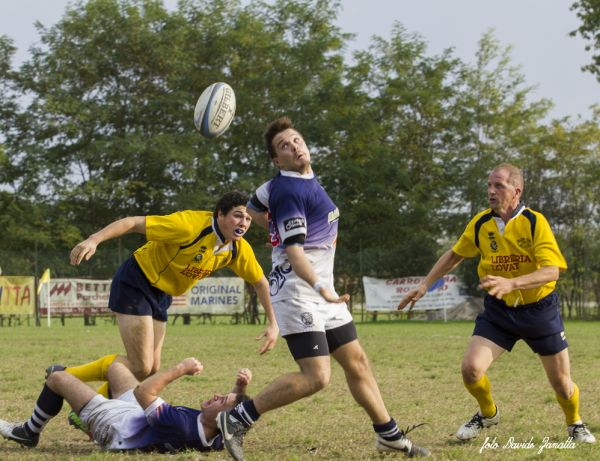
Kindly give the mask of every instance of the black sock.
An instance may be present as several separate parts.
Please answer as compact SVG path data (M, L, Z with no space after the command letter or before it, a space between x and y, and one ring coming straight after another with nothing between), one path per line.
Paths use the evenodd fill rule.
M63 404L63 397L57 394L53 391L45 384L43 389L39 396L34 410L30 418L24 425L25 429L31 434L40 433L49 420L60 412Z
M380 424L373 424L373 427L376 433L384 439L390 441L397 440L401 438L403 434L399 429L393 417L388 423Z
M241 422L244 427L249 428L259 419L260 415L257 410L252 400L245 400L237 405L230 413L234 418Z

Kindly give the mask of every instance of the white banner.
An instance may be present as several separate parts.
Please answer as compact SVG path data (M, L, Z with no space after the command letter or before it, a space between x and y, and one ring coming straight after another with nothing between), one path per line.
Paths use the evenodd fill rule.
M197 282L187 294L187 301L185 306L173 304L169 310L169 314L181 314L185 313L196 314L226 314L243 313L244 309L244 280L238 277L208 277Z
M395 311L400 300L404 297L406 293L420 284L424 277L407 277L392 279L379 279L368 277L363 277L363 282L366 301L366 309L369 311ZM430 287L428 291L415 305L413 310L425 310L448 309L456 306L464 301L465 297L460 294L461 282L455 275L447 275L437 281Z
M111 312L108 308L111 280L68 279L56 278L49 281L49 288L44 288L40 294L40 315L47 315L49 304L51 315L66 314L76 315L86 313L90 315ZM169 314L225 314L244 313L244 280L237 277L210 277L198 281L186 295L174 296L172 304L168 311ZM48 303L48 293L50 298Z
M40 314L45 315L50 304L51 315L64 314L81 314L85 313L90 314L109 313L108 302L110 290L111 280L70 279L64 278L57 278L48 280L49 290L45 288L40 291Z

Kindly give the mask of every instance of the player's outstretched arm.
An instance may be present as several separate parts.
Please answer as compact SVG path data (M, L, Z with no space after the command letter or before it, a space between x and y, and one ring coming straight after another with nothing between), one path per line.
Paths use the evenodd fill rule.
M295 273L317 291L327 302L334 303L339 303L348 302L350 298L350 294L344 294L338 297L327 284L319 280L309 260L304 252L304 248L300 245L290 245L285 248L290 263Z
M185 359L174 367L163 372L159 372L147 378L138 385L134 390L134 394L139 404L145 409L155 401L166 386L177 379L183 376L200 374L203 370L203 365L195 358L191 357Z
M258 298L265 311L268 323L266 329L255 339L260 340L264 338L264 341L259 349L259 353L263 354L271 350L275 347L279 334L279 330L271 302L269 290L269 284L264 275L257 283L253 284L255 290Z
M73 265L78 265L84 260L89 260L94 254L98 245L103 242L123 235L129 233L135 232L145 234L146 228L146 216L135 216L120 219L108 225L99 231L93 234L83 241L77 244L72 250L70 254L70 263Z
M397 309L401 310L410 303L410 309L413 309L415 303L426 294L428 288L437 280L451 271L462 262L464 258L450 249L441 256L432 268L420 285L407 293L398 304Z

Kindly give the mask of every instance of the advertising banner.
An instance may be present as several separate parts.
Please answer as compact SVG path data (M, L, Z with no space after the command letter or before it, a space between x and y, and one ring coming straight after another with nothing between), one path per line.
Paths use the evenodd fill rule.
M392 279L380 279L368 277L363 277L363 282L366 301L366 309L369 311L395 311L399 302L405 295L408 292L419 285L424 277L407 277ZM454 275L447 275L438 280L430 287L428 291L414 306L413 310L426 310L449 309L463 302L465 298L460 292L461 284L459 279Z
M31 276L0 276L0 314L31 315L35 314L35 278Z
M208 277L197 282L187 294L186 303L175 303L175 298L173 304L169 311L170 314L182 314L186 313L195 314L228 314L243 313L244 309L244 280L238 277Z
M111 280L70 279L64 278L50 279L40 293L40 315L47 315L49 306L51 315L66 314L76 315L86 313L89 315L94 314L103 314L110 313L108 306L108 302L110 290Z

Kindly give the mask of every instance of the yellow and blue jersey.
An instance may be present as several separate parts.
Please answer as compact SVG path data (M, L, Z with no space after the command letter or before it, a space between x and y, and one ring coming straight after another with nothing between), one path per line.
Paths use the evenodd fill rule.
M557 266L561 271L567 269L567 264L559 248L554 235L546 218L540 213L521 205L506 224L497 214L490 209L478 213L468 224L465 230L452 249L457 254L468 259L479 255L478 274L480 279L487 275L492 275L513 278L531 273L544 266ZM540 287L514 291L504 296L503 301L510 307L534 303L545 297L554 291L557 282L553 281Z
M224 267L228 267L237 275L252 284L258 282L264 274L249 243L243 238L237 242L226 242L213 217L213 212L186 210L163 216L153 215L146 217L146 237L148 242L134 252L134 257L151 285L174 297L185 293L199 280Z

